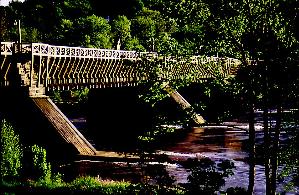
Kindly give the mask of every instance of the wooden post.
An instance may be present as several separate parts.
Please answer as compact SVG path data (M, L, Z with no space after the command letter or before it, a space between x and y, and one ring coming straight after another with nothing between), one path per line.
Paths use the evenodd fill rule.
M41 70L42 66L41 68L42 64L42 55L40 55L39 58L39 66L38 79L37 87L39 88L41 83Z
M19 39L19 43L21 46L21 27L20 20L18 20L18 27Z
M172 98L179 104L181 108L187 112L191 112L189 113L195 123L199 125L202 124L204 124L206 122L203 117L193 111L193 108L190 103L183 98L178 92L170 87L168 83L164 83L162 86L162 87L170 96Z
M31 56L32 54L31 59L32 57L31 61L31 65L30 76L30 86L33 87L32 84L33 86L33 78L34 72L33 74L34 68L34 58L33 51L34 47L32 44L31 48L32 46L31 51Z
M49 62L50 58L49 54L49 50L48 48L48 53L46 67L46 74L45 83L45 87L49 86L48 85L49 71Z

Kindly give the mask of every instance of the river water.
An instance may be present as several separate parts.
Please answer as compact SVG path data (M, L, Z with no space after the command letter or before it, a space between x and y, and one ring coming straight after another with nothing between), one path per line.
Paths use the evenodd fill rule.
M234 175L226 179L226 183L221 190L225 190L229 187L239 187L248 188L248 177L249 167L247 162L248 158L248 153L246 147L248 143L248 123L227 122L222 124L219 126L215 126L195 127L179 140L172 144L162 148L156 152L166 154L173 159L181 161L190 158L196 158L207 157L217 162L224 160L231 160L235 165ZM178 164L167 164L166 166L168 173L176 178L176 183L186 183L189 172L180 165ZM265 194L265 183L264 166L261 164L257 164L255 168L256 169L255 182L255 194L260 195ZM255 128L256 130L256 143L258 144L262 143L263 136L262 125L257 123ZM86 120L82 118L72 120L79 129L85 126ZM93 164L98 166L103 176L103 167L108 164L104 162L99 166L100 162L94 162ZM283 184L278 184L278 192L283 192ZM126 167L119 162L113 162L118 167ZM285 194L299 194L298 188L293 192L289 192ZM282 137L288 136L283 131L282 133ZM127 177L134 177L134 174L130 176L127 173ZM106 175L108 175L109 169L106 169ZM90 168L95 172L96 168ZM123 172L119 170L117 167L117 172ZM112 167L110 163L108 166Z
M197 157L207 157L218 163L223 160L231 160L235 164L236 168L234 171L234 175L226 179L226 185L221 189L224 190L229 187L240 187L247 188L248 184L248 175L249 167L246 161L248 154L245 150L244 146L248 140L247 124L239 124L232 127L226 126L213 126L194 128L187 135L183 140L173 145L163 149L164 152L174 156L177 154L181 155L185 154L187 158L194 156ZM255 194L264 194L265 190L265 178L263 172L263 166L256 165ZM170 171L179 183L186 183L189 174L181 165L176 167L171 167ZM259 138L261 131L257 131L257 138Z

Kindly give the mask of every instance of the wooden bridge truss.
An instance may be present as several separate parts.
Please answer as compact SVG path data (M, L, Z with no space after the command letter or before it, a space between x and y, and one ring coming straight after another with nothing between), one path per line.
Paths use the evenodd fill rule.
M162 77L170 78L177 78L192 73L197 80L216 77L218 75L225 77L235 74L236 67L237 69L241 61L235 59L229 58L194 56L187 60L178 60L174 58L160 58L157 54L142 52L118 50L100 49L62 46L57 46L39 43L25 44L20 45L9 42L1 42L1 55L0 84L5 86L10 85L15 77L13 69L16 68L22 78L20 85L30 86L32 91L43 88L47 90L55 89L76 88L84 86L91 88L110 87L116 87L137 85L139 81L147 79L147 74L143 71L144 62L144 58L160 60L162 71Z

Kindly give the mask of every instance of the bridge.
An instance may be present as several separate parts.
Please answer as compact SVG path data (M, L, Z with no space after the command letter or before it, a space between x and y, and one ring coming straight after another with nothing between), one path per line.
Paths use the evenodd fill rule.
M161 70L158 76L162 79L177 79L192 74L195 82L217 77L218 76L227 77L235 74L241 62L237 59L200 56L193 56L187 59L160 56L156 53L118 50L88 48L76 47L58 46L40 43L22 44L18 44L11 42L1 42L0 69L0 84L1 88L9 88L15 90L21 89L33 102L33 103L50 122L56 129L66 142L71 143L81 155L94 155L98 152L84 137L50 99L46 93L52 90L63 90L86 87L91 88L121 87L128 86L137 86L141 81L145 81L151 77L148 73L158 62ZM165 91L184 109L192 107L180 94L171 88L168 84L164 84ZM201 116L194 115L195 119L201 123L205 122Z

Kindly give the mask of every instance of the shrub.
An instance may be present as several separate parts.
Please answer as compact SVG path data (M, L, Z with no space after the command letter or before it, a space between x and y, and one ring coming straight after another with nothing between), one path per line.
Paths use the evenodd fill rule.
M13 180L18 178L19 176L19 172L22 167L22 163L21 163L23 155L23 151L21 146L19 137L15 132L12 126L6 120L2 120L1 127L1 138L0 142L1 146L1 155L0 176L1 180Z
M165 166L161 164L154 164L152 165L148 164L146 168L146 172L149 177L153 179L158 186L163 188L164 187L171 187L175 181L174 177L169 175L169 174L167 171Z
M33 145L31 148L33 156L33 167L36 177L40 179L49 180L51 179L51 164L47 162L46 157L46 150L43 148L36 145Z
M43 148L36 145L33 145L31 148L33 156L33 171L34 175L37 180L38 181L34 183L35 186L44 187L50 189L56 188L64 186L64 183L62 179L62 175L60 173L54 174L52 174L51 165L51 164L47 162L46 154L46 150Z
M225 182L224 178L229 176L233 174L232 169L234 168L234 164L233 163L229 161L225 161L218 164L215 163L215 162L208 158L202 158L204 159L196 160L192 160L194 161L189 160L190 164L192 164L191 173L188 177L189 182L187 186L188 190L191 194L213 194L221 188L219 187L224 186Z
M87 176L83 177L79 177L72 181L69 185L71 189L78 191L94 191L99 189L100 187L100 183L98 179L90 176Z

